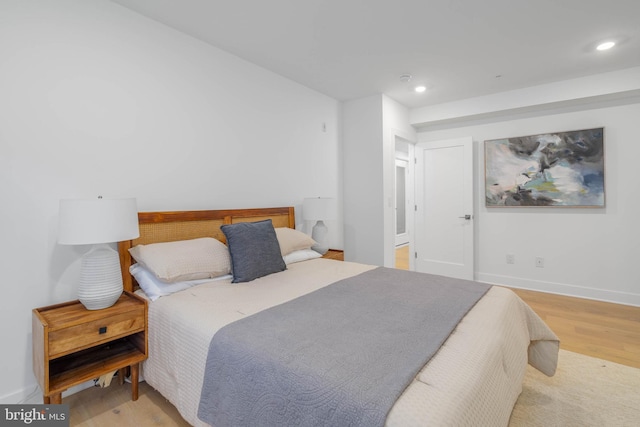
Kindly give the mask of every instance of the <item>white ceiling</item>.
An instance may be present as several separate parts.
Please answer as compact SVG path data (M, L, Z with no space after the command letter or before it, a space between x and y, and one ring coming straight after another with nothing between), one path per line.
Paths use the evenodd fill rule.
M382 92L410 108L429 105L626 68L640 66L640 0L271 0L111 0L124 6L265 68L339 100L355 99ZM610 51L596 52L594 46L605 39L617 41L618 45ZM415 84L425 84L429 89L421 95L411 91ZM399 77L406 72L414 77L409 83L403 83Z

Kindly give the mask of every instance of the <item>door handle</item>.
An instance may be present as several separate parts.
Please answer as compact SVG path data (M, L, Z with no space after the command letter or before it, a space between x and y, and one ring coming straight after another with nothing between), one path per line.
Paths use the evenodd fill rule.
M467 215L459 217L458 218L467 220L471 220L472 218L472 216L468 214Z

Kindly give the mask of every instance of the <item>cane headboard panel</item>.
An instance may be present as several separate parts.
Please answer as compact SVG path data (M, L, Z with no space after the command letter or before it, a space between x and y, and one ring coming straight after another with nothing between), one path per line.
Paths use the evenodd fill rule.
M147 244L192 239L203 237L213 237L225 243L225 237L220 229L221 225L243 222L252 222L268 219L272 220L274 227L284 227L295 228L294 207L281 207L279 208L264 208L219 210L182 211L160 212L142 212L138 213L140 237L136 239L119 242L118 247L122 273L124 290L131 292L137 288L135 281L129 272L129 268L133 262L129 249L139 244Z

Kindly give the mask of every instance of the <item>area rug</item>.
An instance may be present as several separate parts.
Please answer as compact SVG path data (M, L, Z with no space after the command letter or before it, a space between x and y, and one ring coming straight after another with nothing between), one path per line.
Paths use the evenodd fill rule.
M640 426L640 369L630 367L560 349L558 368L554 377L548 377L529 366L524 380L523 391L516 404L510 420L509 427L538 426L550 427L619 426Z

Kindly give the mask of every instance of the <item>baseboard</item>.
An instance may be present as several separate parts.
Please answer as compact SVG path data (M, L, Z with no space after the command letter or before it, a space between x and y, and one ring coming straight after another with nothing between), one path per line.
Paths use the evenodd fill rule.
M31 404L42 403L42 395L39 386L34 383L32 386L24 388L20 390L4 395L0 397L0 404L6 405L10 404L25 403Z
M0 404L14 404L18 403L33 404L41 404L43 403L41 390L37 384L34 384L30 386L9 394L0 397ZM63 398L88 388L94 386L94 382L92 380L72 387L62 393Z
M640 307L640 294L592 288L560 283L533 280L503 275L499 275L483 273L476 273L476 280L486 283L543 292L582 298Z

